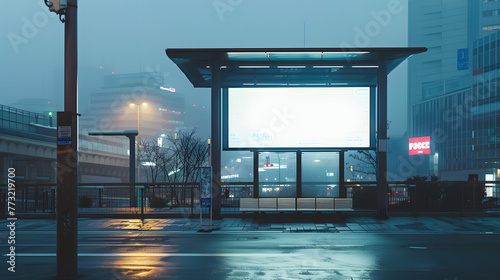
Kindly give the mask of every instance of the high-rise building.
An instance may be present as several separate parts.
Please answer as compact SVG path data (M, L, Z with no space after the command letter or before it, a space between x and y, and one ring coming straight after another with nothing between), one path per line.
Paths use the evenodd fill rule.
M421 156L423 160L409 162L417 162L414 167L416 175L438 175L441 179L454 180L466 180L469 174L480 174L479 179L484 180L486 174L497 174L500 167L500 154L496 153L496 138L500 133L497 129L500 125L495 116L500 113L494 97L499 93L497 85L499 74L497 67L498 63L497 33L500 28L500 17L494 15L499 13L500 2L496 0L445 0L441 1L425 0L409 0L409 45L429 47L427 53L413 57L409 61L408 111L409 117L409 137L431 136L431 154Z
M491 33L500 30L500 1L496 0L483 0L474 2L482 2L481 8L480 13L481 11L480 20L480 25L481 31L483 31L485 35L491 35Z
M500 71L498 70L500 67L500 31L483 37L473 42L473 54L472 58L473 80L473 89L470 112L471 138L471 158L468 165L469 168L484 170L488 173L495 174L497 178L500 178L499 167L500 169Z
M133 130L139 127L140 139L156 141L158 137L184 126L184 95L165 85L164 73L135 73L133 74L117 74L105 76L103 87L99 90L91 93L89 113L82 115L81 122L82 129L103 131L116 130Z

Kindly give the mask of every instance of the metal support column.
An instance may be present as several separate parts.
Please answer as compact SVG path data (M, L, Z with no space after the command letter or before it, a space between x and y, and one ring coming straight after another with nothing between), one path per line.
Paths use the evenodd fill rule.
M136 183L135 165L136 159L135 160L136 155L135 148L135 135L126 135L129 139L129 149L130 153L129 162L129 184L130 182L129 191L129 201L130 207L135 207L135 187L136 186L131 183Z
M255 198L259 198L259 153L258 151L254 151L253 154L253 180L254 178L253 184L254 188L253 197Z
M297 194L296 196L297 198L301 198L302 196L302 152L297 150L296 155L296 190Z
M58 112L57 178L57 277L61 279L74 279L77 275L77 208L78 160L77 141L78 135L77 112L77 9L77 0L68 0L65 18L65 51L64 58L65 62L64 105L64 112ZM61 143L58 138L66 138ZM69 135L69 144L67 140Z
M377 86L377 111L378 115L377 122L377 175L377 212L376 217L380 219L384 219L388 218L387 209L388 200L387 195L388 188L387 183L387 104L387 62L385 58L382 58L379 62Z
M345 186L345 172L344 168L345 164L345 150L344 152L343 150L339 152L339 168L338 173L339 171L339 196L340 198L344 198L348 195L347 194Z
M212 74L211 97L211 149L212 183L212 195L213 199L212 203L213 211L213 219L222 219L221 212L221 154L221 96L220 73L220 61L218 57L213 57L211 67Z

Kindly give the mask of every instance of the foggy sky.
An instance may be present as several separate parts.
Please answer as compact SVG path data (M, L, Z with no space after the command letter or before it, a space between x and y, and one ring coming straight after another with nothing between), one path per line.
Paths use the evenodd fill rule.
M161 0L133 1L129 0L80 0L78 10L78 72L80 112L84 111L91 92L102 87L103 75L145 72L155 70L167 73L166 87L175 87L177 92L186 96L187 126L199 125L203 133L209 133L209 110L197 110L201 105L209 106L210 89L194 89L185 76L165 54L166 48L249 48L277 47L282 48L305 47L324 47L405 47L408 43L408 0L199 0L185 1ZM64 26L54 13L49 13L42 0L18 0L14 1L2 1L0 21L0 82L1 104L10 105L23 98L42 97L62 100L64 83L63 76ZM389 77L389 118L392 122L389 135L402 135L406 130L407 65L405 61ZM361 38L358 30L365 30L377 22L376 16L381 10L390 11L389 6L398 8L388 21L378 23L379 29L371 29L371 33Z

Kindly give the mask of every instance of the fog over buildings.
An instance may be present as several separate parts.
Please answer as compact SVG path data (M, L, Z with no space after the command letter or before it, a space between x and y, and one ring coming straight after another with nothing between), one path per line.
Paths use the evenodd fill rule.
M497 172L496 95L498 91L498 55L499 1L475 1L471 0L443 1L364 0L352 1L269 1L227 0L205 1L151 1L138 2L134 1L79 1L78 16L78 85L80 125L83 132L93 130L133 129L137 126L136 111L129 103L149 103L149 107L140 108L144 137L154 139L178 129L197 128L199 137L206 139L210 134L210 89L194 88L184 74L165 54L165 48L237 48L370 47L428 47L428 52L410 58L395 69L388 77L389 163L390 179L401 180L414 175L435 175L446 179L461 178L469 173L476 173L483 177ZM1 17L1 54L0 81L3 105L45 115L63 110L64 64L64 26L55 14L49 12L43 1L26 0L6 2ZM430 155L408 157L408 138L430 136ZM223 152L223 163L234 161L242 156L236 152ZM456 107L462 108L457 114L453 115Z
M199 48L222 47L246 48L251 47L370 47L375 46L386 47L407 45L407 1L279 1L199 1L146 1L139 4L135 1L79 1L78 21L78 72L79 111L84 115L88 114L92 93L102 90L106 75L160 72L165 78L162 86L176 89L176 94L185 96L186 126L198 126L201 134L209 135L209 89L195 89L165 54L166 48ZM1 19L1 35L2 63L0 81L2 88L2 104L28 110L47 111L62 110L63 84L63 54L64 26L54 13L50 14L42 1L25 0L6 3ZM389 101L391 126L390 134L402 135L406 130L404 107L390 105L406 103L406 64L403 64L390 75Z

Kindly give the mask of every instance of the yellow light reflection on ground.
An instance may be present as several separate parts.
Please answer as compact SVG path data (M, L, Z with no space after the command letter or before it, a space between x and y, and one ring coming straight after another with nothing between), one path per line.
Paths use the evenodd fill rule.
M100 267L111 270L115 279L132 279L136 280L145 279L162 279L168 276L171 272L173 264L165 261L169 253L174 253L179 251L173 245L167 243L164 236L147 232L154 227L164 227L171 221L167 219L148 219L144 220L138 219L125 219L121 220L110 220L103 222L100 226L107 229L118 230L127 230L122 237L127 239L119 242L123 247L118 247L113 246L113 250L106 253L110 253Z
M155 279L159 278L162 279L168 276L173 264L168 262L164 261L165 257L164 255L173 251L169 248L155 246L148 247L147 244L142 244L143 247L132 246L127 248L121 248L115 253L124 255L111 258L107 266L113 270L118 279Z

